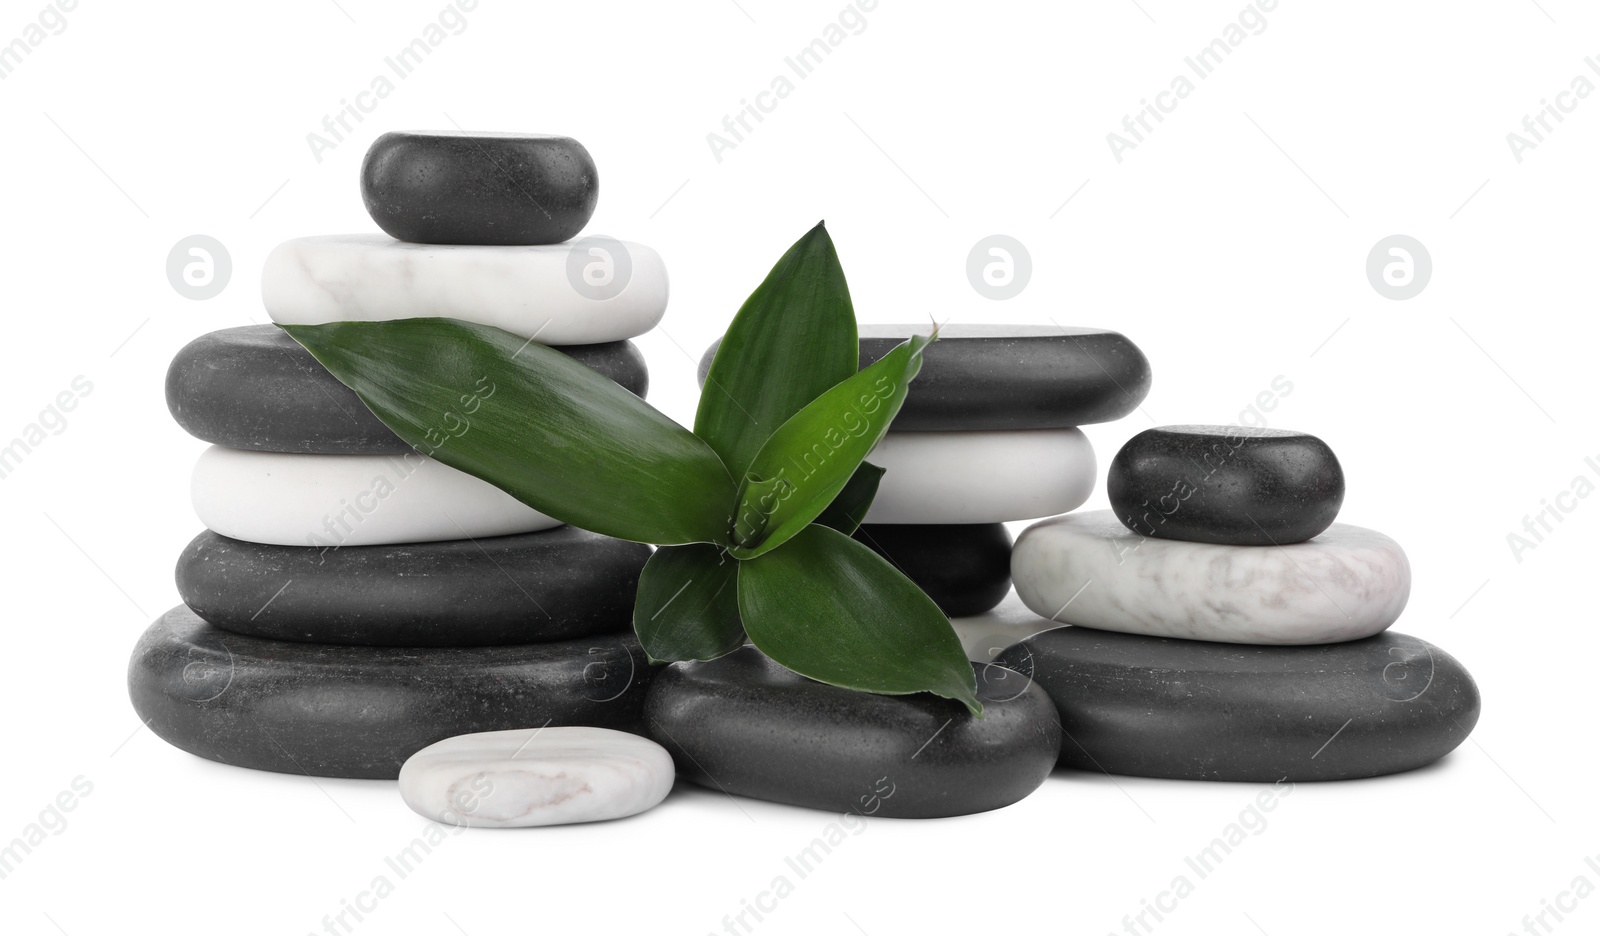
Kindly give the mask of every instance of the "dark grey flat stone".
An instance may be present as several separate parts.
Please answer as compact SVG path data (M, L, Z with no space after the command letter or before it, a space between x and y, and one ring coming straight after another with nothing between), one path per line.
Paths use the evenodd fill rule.
M468 540L330 548L267 545L236 540L205 530L186 547L177 562L176 583L183 601L202 619L229 632L269 639L330 644L429 647L508 645L565 640L629 630L639 574L651 551L649 547L565 526L542 532Z
M953 324L942 327L939 340L926 349L922 367L891 427L897 431L988 430L1063 428L1112 421L1131 413L1143 401L1151 386L1150 364L1140 349L1120 333L1100 329L1013 325L993 326ZM928 334L931 323L912 325L861 325L859 330L861 368L874 363L913 334ZM703 387L720 340L704 353L697 372Z
M1265 647L1137 636L1068 626L1037 634L1003 651L994 662L1028 676L1054 699L1066 736L1061 753L1062 766L1158 778L1258 782L1330 780L1368 777L1415 769L1438 760L1463 742L1478 720L1481 699L1473 678L1454 657L1426 641L1390 631L1360 640L1330 645Z
M1231 426L1171 426L1148 429L1131 438L1115 456L1107 472L1107 494L1118 519L1131 530L1145 536L1217 544L1265 546L1304 542L1325 531L1335 520L1344 498L1345 482L1341 466L1330 447L1320 439L1304 432Z
M1011 589L1010 564L1012 540L1004 524L863 524L853 536L889 560L926 593L949 617L964 617L986 612L1000 603Z
M236 766L316 776L394 780L408 756L436 741L467 733L549 725L606 727L642 734L642 709L651 669L632 634L599 635L572 641L509 647L408 649L334 646L283 642L237 635L211 627L181 604L158 619L137 642L129 666L129 694L136 712L162 740L198 756Z
M577 234L590 219L598 199L598 178L594 161L582 144L568 137L531 134L460 132L388 132L374 140L361 165L361 193L368 212L381 229L398 240L415 243L471 245L537 245L562 243Z
M275 324L227 328L198 337L178 352L166 373L166 396L170 412L181 427L200 440L233 448L290 453L335 454L403 454L413 451L305 349ZM556 347L643 398L648 390L648 374L642 353L629 341Z
M742 796L833 811L894 818L926 818L971 814L1010 805L1035 790L1051 772L1062 740L1048 696L1004 669L977 667L985 717L975 720L960 703L926 694L886 696L848 690L809 680L779 666L750 646L711 662L669 665L656 675L646 707L650 736L673 753L680 776L700 785Z

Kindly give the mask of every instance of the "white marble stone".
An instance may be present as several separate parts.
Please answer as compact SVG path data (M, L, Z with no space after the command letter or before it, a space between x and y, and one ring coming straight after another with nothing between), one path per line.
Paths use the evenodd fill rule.
M664 748L647 738L611 729L580 727L547 727L475 733L446 739L422 749L406 761L399 772L399 791L409 808L435 821L465 826L497 828L544 826L624 818L647 810L662 802L673 785L675 773L672 757Z
M212 446L200 455L191 477L191 496L195 511L206 528L228 537L257 543L326 547L406 543L477 538L536 531L560 526L560 522L521 503L493 485L422 455L330 455L270 453Z
M1027 607L1013 590L998 606L982 614L950 618L950 622L971 661L981 663L989 663L1002 651L1014 644L1041 632L1066 625L1041 616Z
M944 524L997 522L1032 519L1064 513L1082 505L1093 491L1097 472L1094 452L1086 436L1078 428L990 431L890 431L867 458L887 471L864 522L886 524Z
M1399 544L1379 532L1337 522L1312 540L1285 546L1235 546L1148 538L1129 531L1109 509L1049 519L1029 527L1018 539L1012 552L1012 577L1019 596L1031 610L1064 623L1137 634L1251 644L1314 644L1347 641L1381 632L1397 619L1409 598L1411 576L1408 560Z
M600 299L573 286L572 275L603 259L589 257L585 246L575 268L568 262L577 242L539 246L457 246L402 243L379 233L296 238L279 244L268 257L262 275L262 297L268 315L279 324L321 324L342 320L370 321L437 316L490 325L552 345L588 344L632 338L651 330L663 316L668 300L668 276L659 253L643 244L620 242L628 254L626 284L614 295ZM612 277L621 277L621 263L613 264Z

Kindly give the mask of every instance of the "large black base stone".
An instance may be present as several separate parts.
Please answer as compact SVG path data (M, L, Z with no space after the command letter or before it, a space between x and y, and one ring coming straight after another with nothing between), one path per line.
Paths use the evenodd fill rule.
M949 617L963 617L983 613L1001 603L1011 586L1010 570L1011 538L1003 523L985 524L865 524L853 536L889 560L926 593Z
M1040 633L1002 652L994 662L1030 677L1055 700L1066 736L1060 763L1080 769L1159 778L1258 782L1330 780L1369 777L1414 769L1438 760L1463 742L1479 717L1480 697L1475 682L1461 664L1439 647L1392 631L1361 640L1330 645L1267 647L1146 637L1067 626Z
M1345 480L1340 463L1327 443L1304 432L1231 426L1188 425L1151 428L1136 435L1119 450L1107 471L1107 496L1120 522L1143 536L1217 544L1267 546L1304 542L1325 531L1335 520L1344 498Z
M171 414L184 430L204 441L233 448L290 453L337 454L401 454L414 451L379 420L352 391L331 374L302 346L275 324L226 328L194 339L176 354L166 376L166 397ZM642 353L629 341L556 347L642 398L648 390L648 374Z
M136 644L129 666L129 694L138 717L168 743L203 758L244 767L325 777L395 779L405 759L427 745L460 734L546 725L606 727L643 735L642 711L651 669L632 634L603 635L572 641L511 647L413 649L348 647L289 643L237 635L213 628L181 604L158 619Z
M375 139L361 166L361 192L368 212L381 229L398 240L416 243L474 245L523 245L558 244L576 235L590 219L599 196L595 161L579 142L563 136L466 132L445 133L389 132Z
M1150 364L1140 349L1120 333L1098 329L1045 326L949 324L940 329L939 340L925 349L922 366L891 426L899 431L988 430L1063 428L1113 421L1129 414L1143 401L1151 386ZM913 334L928 334L932 325L860 325L860 367L874 363ZM702 387L721 340L709 347L698 367Z
M270 639L329 644L426 647L465 647L557 641L630 629L638 576L651 551L647 547L566 526L543 532L469 540L330 548L270 545L241 541L205 530L191 542L178 559L175 582L185 603L207 623L234 633Z
M656 675L647 704L649 735L673 754L680 776L706 787L753 798L846 813L899 818L928 818L969 814L1011 805L1036 789L1050 773L1062 740L1051 701L1041 690L1001 668L977 667L984 718L973 718L960 703L926 694L884 696L844 689L809 680L779 666L750 646L711 662L670 665Z

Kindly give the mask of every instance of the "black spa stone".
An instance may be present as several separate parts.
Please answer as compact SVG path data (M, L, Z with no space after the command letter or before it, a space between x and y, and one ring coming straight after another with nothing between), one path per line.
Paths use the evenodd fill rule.
M1143 400L1151 387L1150 364L1138 347L1120 333L1101 329L1046 326L949 324L940 328L939 339L924 351L924 363L891 427L899 431L988 430L1064 428L1116 420L1131 413ZM913 334L928 334L930 323L911 325L860 325L860 364L871 365ZM699 381L703 387L720 340L709 348L699 363Z
M204 441L233 448L290 453L335 454L404 454L413 450L366 408L357 395L329 373L307 350L277 326L268 324L227 328L194 339L177 353L166 376L166 395L170 413L184 430ZM643 398L648 388L648 374L642 353L629 341L556 347Z
M177 589L184 602L206 622L230 632L278 640L333 644L424 647L483 646L558 641L630 629L638 576L650 553L649 547L565 526L542 532L468 540L329 548L271 545L240 541L205 530L180 554L176 570Z
M1068 626L1042 632L1003 651L994 662L1029 677L1052 696L1068 739L1061 749L1062 766L1127 775L1178 779L1265 782L1362 778L1410 770L1435 762L1463 742L1479 717L1480 696L1473 678L1454 657L1426 641L1391 631L1360 640L1328 645L1270 647L1158 638Z
M711 662L675 664L656 673L645 709L650 736L673 754L681 778L731 794L825 810L897 818L929 818L969 814L1003 807L1026 797L1050 775L1062 738L1049 697L1005 669L976 666L984 718L973 718L962 704L923 693L890 697L839 688L798 676L748 646Z
M1145 536L1216 544L1272 546L1303 542L1326 530L1335 520L1344 498L1345 484L1341 465L1330 447L1319 438L1303 432L1234 426L1183 425L1148 429L1131 438L1112 460L1107 477L1107 496L1119 520L1131 530Z
M596 166L588 151L574 138L548 135L458 131L454 132L389 132L375 139L361 166L361 193L368 212L380 228L398 240L415 243L470 245L556 245L576 235L590 219L599 196Z
M937 603L948 617L962 617L984 613L999 604L1010 590L1010 560L1012 539L1002 523L982 524L865 524L853 536L887 559Z
M603 635L562 642L508 647L401 649L290 643L237 635L211 627L181 604L153 623L134 648L128 674L130 699L138 716L159 737L178 748L207 759L243 767L325 777L395 779L405 759L427 745L460 734L546 725L605 727L641 734L643 704L652 670L632 634Z

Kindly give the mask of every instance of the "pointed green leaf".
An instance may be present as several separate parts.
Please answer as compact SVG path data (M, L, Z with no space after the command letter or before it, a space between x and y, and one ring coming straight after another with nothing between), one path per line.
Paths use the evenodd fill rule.
M910 383L921 367L923 350L935 336L915 336L892 349L884 358L835 385L794 415L767 440L751 464L740 489L733 531L734 557L751 560L779 546L805 528L835 500L873 447L877 445L903 402Z
M799 410L829 388L857 372L859 351L856 323L848 289L834 246L821 222L782 255L768 275L741 307L725 334L706 378L693 429L718 453L734 478L742 478L748 465L769 436Z
M652 663L715 659L742 646L745 639L737 603L737 561L726 555L719 547L709 544L694 544L660 547L647 562L641 574L634 611L634 629Z
M736 488L715 452L702 440L614 382L564 354L497 328L442 318L415 318L387 321L283 326L403 440L442 462L487 481L543 513L576 526L619 538L657 544L726 542Z
M868 462L862 462L842 491L826 509L816 517L815 522L833 528L847 535L854 533L860 526L874 499L880 482L886 470Z
M738 565L738 603L748 635L757 648L783 666L815 680L842 687L884 694L905 694L924 691L963 702L975 714L981 713L974 670L947 618L921 590L868 547L831 528L813 524L770 554Z

